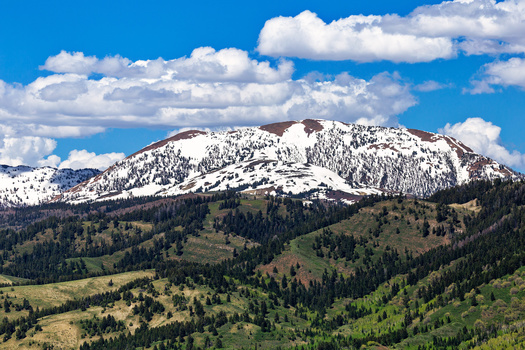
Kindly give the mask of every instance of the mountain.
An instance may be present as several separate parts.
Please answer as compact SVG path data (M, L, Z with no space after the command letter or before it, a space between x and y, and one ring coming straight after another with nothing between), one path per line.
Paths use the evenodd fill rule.
M0 165L0 207L17 207L31 205L37 205L48 201L57 195L99 173L97 169L84 169L80 170L64 169L58 169L49 167L35 168L27 166L21 166L13 167L5 165Z
M474 153L470 148L454 138L418 130L357 125L333 121L307 119L302 121L292 121L222 132L185 131L165 140L152 144L119 162L100 174L58 196L55 200L77 203L106 199L128 198L135 196L163 194L174 194L230 188L307 197L329 197L326 193L338 193L344 197L374 193L378 191L409 193L418 196L427 196L439 190L468 182L475 179L518 179L521 175L487 157ZM296 173L285 181L281 175L287 172ZM253 170L256 164L264 174Z

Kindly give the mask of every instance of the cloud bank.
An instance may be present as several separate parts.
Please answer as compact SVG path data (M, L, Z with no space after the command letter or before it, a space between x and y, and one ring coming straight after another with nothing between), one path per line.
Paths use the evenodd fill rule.
M352 60L360 62L369 62L385 60L396 62L428 62L438 59L449 59L461 53L470 55L510 53L525 53L525 2L521 0L507 0L499 2L491 0L455 0L433 5L420 6L407 16L401 16L394 14L379 16L352 15L327 24L314 13L305 11L294 17L278 17L268 20L260 32L257 49L261 54L276 57L295 57L318 60Z
M470 147L476 152L492 158L497 161L508 166L523 169L525 168L525 155L515 150L511 152L503 146L500 137L501 128L480 118L468 118L465 122L453 124L447 123L444 128L439 130L440 133L446 134L458 139Z
M0 150L0 159L10 159L11 164L18 162L33 165L54 163L60 166L77 166L86 154L80 151L70 154L69 159L59 164L55 156L48 157L56 145L52 139L64 137L81 137L102 132L108 128L153 128L178 129L186 127L204 127L219 128L233 125L248 126L286 120L306 119L311 117L333 119L364 124L398 126L397 117L416 103L408 85L396 74L381 73L367 81L342 73L328 80L292 79L293 63L284 59L273 63L251 59L246 51L235 49L225 49L218 51L208 47L194 49L190 56L171 60L132 61L119 56L99 58L78 52L69 53L64 51L47 59L40 68L54 73L25 85L11 84L0 81L0 137L6 140L27 141L26 137L32 137L32 150L14 157L9 148ZM98 168L100 158L92 156L92 166ZM108 160L119 158L114 155L106 155L102 158Z
M25 86L13 85L0 81L0 114L5 134L50 137L79 137L100 132L109 127L152 127L165 128L203 126L212 127L235 125L251 125L289 119L301 119L310 117L335 118L350 122L383 125L397 125L396 116L416 103L407 86L399 76L382 73L367 81L342 73L331 80L317 81L306 79L292 80L293 63L281 59L274 68L268 61L260 62L249 58L247 52L236 49L214 50L210 48L198 48L190 56L169 61L159 60L131 62L119 56L100 59L80 53L61 53L48 59L42 67L56 73L39 79ZM99 79L92 78L94 74L105 74Z

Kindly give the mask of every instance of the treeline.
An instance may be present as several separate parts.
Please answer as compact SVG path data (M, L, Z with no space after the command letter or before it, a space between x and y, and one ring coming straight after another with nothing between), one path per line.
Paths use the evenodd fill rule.
M111 217L103 212L92 212L84 218L73 216L61 219L53 217L28 225L25 229L17 231L9 229L0 231L0 273L32 280L37 284L49 283L101 275L107 272L91 273L79 267L77 263L67 259L87 257L99 257L132 248L132 255L128 251L123 259L115 265L112 273L128 270L131 265L140 268L151 268L155 262L160 260L160 253L170 248L175 243L179 252L182 248L182 243L187 235L196 234L202 229L202 222L209 212L208 203L215 200L226 199L235 194L230 194L190 198L147 209L140 209L123 214L118 217ZM50 230L53 232L53 238L32 243L32 249L19 254L16 247L28 241L35 240L36 235ZM131 233L129 223L123 230L118 228L120 221L146 221L154 225L152 230L144 231L136 226ZM96 234L108 229L111 222L113 222L113 230L110 241L92 239ZM161 232L165 236L154 241L153 248L146 250L136 246L151 239ZM84 228L83 223L90 220L91 226Z

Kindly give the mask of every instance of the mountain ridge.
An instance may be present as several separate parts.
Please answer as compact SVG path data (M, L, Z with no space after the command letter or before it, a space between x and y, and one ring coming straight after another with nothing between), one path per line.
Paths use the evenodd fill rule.
M414 129L405 129L358 125L317 119L307 119L300 121L289 121L229 131L211 132L188 130L148 146L118 162L104 172L57 196L54 200L76 203L107 199L128 198L134 196L157 195L175 192L173 188L194 178L237 164L271 160L283 164L293 164L297 168L305 164L324 168L334 173L349 185L362 190L363 194L371 194L380 189L384 191L409 193L418 196L427 196L439 190L478 179L517 179L523 177L519 173L484 156L474 153L471 148L451 137ZM276 175L267 182L271 183L279 181ZM243 177L243 186L250 185ZM316 178L315 182L320 183L325 181ZM233 182L229 188L238 187ZM342 190L336 187L329 190ZM302 195L298 192L291 195Z
M16 166L0 165L0 208L34 205L45 203L64 191L100 173L100 171L95 169L83 169L79 170L67 169L60 169L49 167L43 167L37 168L26 166Z

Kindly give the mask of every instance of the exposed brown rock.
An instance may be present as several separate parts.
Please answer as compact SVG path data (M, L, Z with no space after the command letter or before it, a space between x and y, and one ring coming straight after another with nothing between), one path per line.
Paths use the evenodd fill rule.
M295 121L286 121L284 122L274 123L266 125L259 127L259 129L275 134L279 136L283 136L285 130L286 130L293 125L299 123ZM319 131L323 130L323 126L316 120L311 119L307 119L300 122L305 126L304 131L309 135L315 131Z
M185 186L180 188L183 190L188 190L194 187L196 183L197 182L193 181L191 182Z
M455 151L460 159L464 153L473 153L473 150L459 141L449 136L435 134L428 132L415 129L407 129L408 132L418 137L423 141L430 142L436 142L441 139L445 141Z
M319 122L319 121L311 119L307 119L302 121L302 124L306 125L305 126L304 131L309 135L315 131L318 131L316 132L323 130L324 127Z
M286 122L282 122L270 124L262 126L259 127L259 129L275 134L279 136L283 136L285 130L289 128L291 126L297 123L296 121L284 121Z
M342 191L337 190L335 191L330 191L326 193L326 197L329 199L337 201L342 200L352 201L356 202L362 199L364 197L347 193Z
M418 137L423 141L430 142L436 142L437 140L436 135L425 131L414 129L407 129L408 132Z
M114 192L103 195L97 198L100 200L101 199L109 198L120 195L121 193L122 195L122 191L116 191L118 192Z
M274 191L277 191L282 190L282 187L275 188L274 186L269 186L271 187L263 188L256 189L246 190L242 192L245 193L253 195L266 195Z

